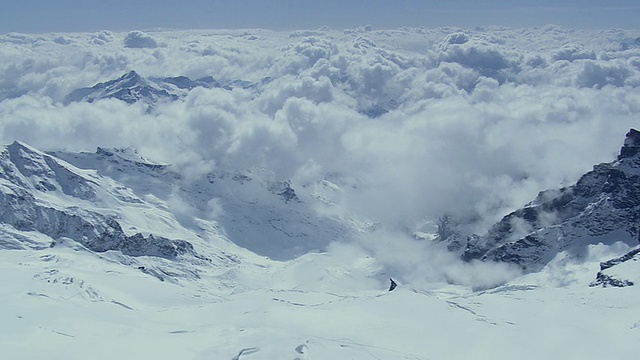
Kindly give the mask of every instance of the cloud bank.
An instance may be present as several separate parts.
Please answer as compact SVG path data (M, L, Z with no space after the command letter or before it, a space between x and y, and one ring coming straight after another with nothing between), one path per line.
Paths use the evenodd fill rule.
M530 29L488 28L462 29L451 28L386 30L358 29L341 32L324 29L286 33L259 30L245 31L205 31L68 34L9 34L0 36L0 139L5 145L17 139L46 150L93 150L97 147L136 147L144 157L180 166L196 175L218 167L270 169L273 179L290 179L294 189L323 179L349 191L334 191L330 214L357 214L393 232L399 229L419 230L424 221L448 214L457 219L463 233L481 232L501 216L533 199L539 190L569 185L596 163L613 160L627 130L638 125L640 105L640 30L576 31L550 26ZM255 86L230 90L195 88L181 101L160 105L150 114L142 104L129 105L112 99L88 103L61 104L70 91L115 78L132 69L144 76L187 76L193 79L211 75L222 84L240 80ZM363 245L367 250L380 255L386 252L377 246Z

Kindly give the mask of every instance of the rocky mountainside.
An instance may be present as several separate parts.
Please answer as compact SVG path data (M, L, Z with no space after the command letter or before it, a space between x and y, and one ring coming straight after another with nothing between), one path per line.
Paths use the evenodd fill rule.
M631 286L635 285L634 282L625 278L628 273L637 273L637 263L640 259L640 248L636 248L622 256L600 263L600 271L596 274L596 278L590 285L591 287L598 286L609 287L607 286L622 287ZM633 266L635 261L636 268L631 268L631 271L622 268Z
M275 180L258 169L250 169L243 172L218 170L198 177L186 177L167 165L149 162L132 149L99 149L94 153L42 152L23 143L16 142L3 148L0 154L1 169L0 176L0 226L3 234L0 246L6 248L45 247L65 239L70 239L93 251L119 250L124 254L134 256L146 255L173 259L182 255L197 257L211 250L200 244L231 242L261 255L280 260L287 259L324 248L329 242L347 237L361 230L347 219L318 215L314 208L318 202L326 201L335 187L325 181L297 189L287 180Z
M548 263L561 251L565 251L577 257L584 253L586 245L602 243L607 245L622 242L631 247L637 247L640 233L640 132L633 129L628 132L618 157L615 161L594 166L593 170L582 176L575 185L555 190L542 191L533 202L507 215L490 229L487 234L480 236L473 235L468 237L461 256L466 260L480 259L486 261L496 261L516 264L526 272L537 272Z
M19 142L15 142L0 151L0 224L3 236L0 242L0 247L6 249L39 248L47 246L55 246L57 242L70 239L93 251L100 252L116 249L126 255L135 256L146 255L173 259L186 254L195 255L192 244L183 240L171 240L158 235L137 233L127 234L117 220L117 216L107 214L99 209L119 203L140 204L144 202L124 188L111 183L94 172L80 170L62 161ZM43 235L51 239L51 243L35 241L39 237L26 235Z
M243 173L218 170L196 179L186 177L173 170L171 166L149 162L132 149L99 149L94 153L45 153L19 141L0 149L0 250L43 249L54 247L67 247L86 250L122 264L136 268L161 280L198 279L201 273L219 272L223 275L239 266L262 264L266 256L276 260L286 260L325 248L328 243L354 234L360 229L346 219L319 216L313 209L319 197L326 200L330 195L321 196L323 184L307 185L300 196L289 181L272 181L257 170L248 170Z

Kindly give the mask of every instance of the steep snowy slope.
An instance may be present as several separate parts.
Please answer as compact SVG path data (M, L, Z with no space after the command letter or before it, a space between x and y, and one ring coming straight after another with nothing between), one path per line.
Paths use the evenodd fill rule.
M560 252L566 252L581 257L588 245L601 243L611 245L621 242L630 247L638 247L640 212L640 133L632 128L627 135L617 160L611 163L595 165L592 171L581 177L575 185L557 190L542 191L534 201L522 208L506 216L498 223L493 226L485 236L469 236L462 257L466 260L478 259L513 263L518 265L528 272L539 271Z
M201 225L197 233L182 226L164 202L150 194L136 195L133 190L92 170L80 169L18 141L0 150L0 248L5 249L46 249L60 246L100 253L115 251L113 260L164 280L196 279L200 277L199 272L220 269L227 271L240 263L244 263L244 257L260 262L258 257L233 245L217 230L215 222L208 222Z
M84 169L95 169L99 174L115 179L138 194L151 196L169 204L178 221L191 231L198 232L204 224L212 223L233 242L261 255L276 259L290 259L308 252L323 250L330 242L348 238L362 230L361 226L348 219L319 215L314 209L318 202L326 201L325 197L319 198L318 192L330 185L327 179L295 190L289 180L273 180L268 172L260 169L249 169L244 171L219 169L197 178L189 178L174 171L170 166L151 163L135 154L133 149L124 150L99 148L96 153L71 153L57 152L51 154Z

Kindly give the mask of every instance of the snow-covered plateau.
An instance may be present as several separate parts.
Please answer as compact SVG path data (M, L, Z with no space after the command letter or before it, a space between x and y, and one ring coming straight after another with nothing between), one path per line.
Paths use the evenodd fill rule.
M459 28L376 30L369 27L340 31L323 28L311 31L277 32L263 30L167 31L0 35L0 358L5 359L213 359L236 360L283 359L635 359L640 328L640 131L640 30L572 30L549 25L540 29ZM389 292L390 278L398 286Z

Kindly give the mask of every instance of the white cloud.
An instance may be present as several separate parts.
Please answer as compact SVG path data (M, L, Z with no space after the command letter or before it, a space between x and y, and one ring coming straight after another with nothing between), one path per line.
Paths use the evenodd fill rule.
M99 32L92 35L91 35L90 39L90 43L96 45L104 45L113 41L114 39L113 33L107 30L104 30Z
M38 35L10 34L0 36L0 140L6 144L18 139L45 150L61 149L94 151L97 146L112 147L136 146L144 156L173 164L194 177L218 167L262 167L270 170L275 180L292 179L294 187L331 178L340 189L331 192L332 215L355 213L392 229L449 213L460 221L464 232L481 231L507 212L531 200L540 190L569 185L596 163L613 160L627 130L636 125L640 112L640 51L624 40L639 38L638 31L582 32L547 27L540 29L421 29L413 31L317 32L274 33L269 31L216 31L156 32L153 37L143 32L79 34L49 34ZM64 105L59 103L71 90L116 78L132 69L144 76L211 76L221 81L273 79L253 89L194 89L183 101L158 105L154 113L146 113L143 105L129 106L116 100ZM382 257L386 250L400 248L383 261L414 277L402 263L403 255L434 253L433 264L446 263L448 258L410 239L400 239L398 244L385 242L362 245L367 251ZM453 267L446 276L437 268L424 271L472 282L467 266ZM211 213L224 212L224 204L212 201ZM155 48L146 52L135 48L140 46ZM127 47L115 39L126 39ZM407 264L420 264L417 258Z
M596 55L594 51L585 49L583 45L572 43L564 45L554 54L552 56L553 61L565 60L567 61L584 60L582 59L594 60L596 59Z
M159 46L157 41L150 35L140 31L131 31L125 36L124 41L124 46L130 48L149 48L153 49Z

